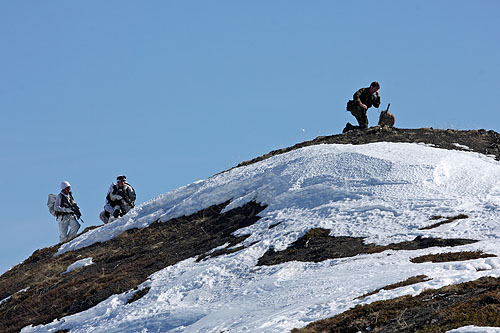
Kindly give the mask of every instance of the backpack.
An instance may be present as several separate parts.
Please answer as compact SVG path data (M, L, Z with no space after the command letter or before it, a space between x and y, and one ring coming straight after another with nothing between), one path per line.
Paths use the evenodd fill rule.
M347 111L352 111L353 104L354 102L353 100L349 100L347 103L346 108Z
M49 213L54 216L56 216L55 205L55 203L57 198L57 194L50 194L48 195L47 206L49 210Z

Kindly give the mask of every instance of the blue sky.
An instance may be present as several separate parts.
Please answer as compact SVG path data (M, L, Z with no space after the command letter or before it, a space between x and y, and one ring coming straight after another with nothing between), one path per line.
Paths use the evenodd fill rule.
M69 180L86 222L82 227L101 224L98 216L108 187L118 174L125 174L138 193L138 203L234 166L242 161L319 136L340 133L346 122L355 120L345 109L346 102L357 89L377 80L381 85L382 108L390 103L399 128L500 129L497 101L500 66L499 20L500 1L313 1L4 1L0 2L0 97L1 123L0 222L3 229L0 238L0 273L25 259L35 250L56 244L58 240L57 224L45 206L47 193L58 193L61 180ZM369 109L370 125L378 119L378 109Z

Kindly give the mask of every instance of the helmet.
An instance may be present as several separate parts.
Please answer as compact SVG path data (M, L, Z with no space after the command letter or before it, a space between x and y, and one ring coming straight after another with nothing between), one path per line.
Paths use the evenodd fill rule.
M67 181L62 181L60 187L61 185L61 189L64 189L71 186L71 184Z
M117 181L126 181L126 176L124 175L121 175L117 176Z

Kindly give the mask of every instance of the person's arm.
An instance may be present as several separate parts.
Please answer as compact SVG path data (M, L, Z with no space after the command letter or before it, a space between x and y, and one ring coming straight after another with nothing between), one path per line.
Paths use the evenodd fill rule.
M135 191L132 186L129 185L128 188L127 193L129 198L131 202L135 202L136 199L136 195Z
M360 98L366 88L362 88L358 90L353 96L354 103L359 105L365 109L363 110L367 110L369 108L363 103L362 102Z

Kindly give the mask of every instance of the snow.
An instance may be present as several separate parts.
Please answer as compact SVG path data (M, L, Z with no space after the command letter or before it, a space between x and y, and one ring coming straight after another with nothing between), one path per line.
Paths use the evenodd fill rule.
M448 332L453 333L498 333L500 332L500 328L486 327L467 326L462 328L461 328L448 331Z
M9 300L9 298L10 300L12 296L9 296L7 297L2 300L0 300L0 304L1 304Z
M462 149L471 151L472 149L471 150L468 146L457 143L453 143L453 145L457 147Z
M93 264L92 258L90 256L89 258L81 259L70 265L68 267L65 272L64 272L61 274L65 274L82 267L88 266Z
M192 214L211 205L231 200L226 211L254 200L267 206L255 224L237 231L237 235L250 234L243 244L248 248L237 252L197 262L191 258L154 273L139 288L152 288L145 296L130 304L126 303L135 291L112 296L91 309L41 326L24 328L22 332L41 332L69 329L73 332L119 332L123 331L158 332L283 332L343 312L356 305L408 295L416 295L427 289L474 280L484 276L500 277L500 260L496 257L449 263L411 263L409 259L425 254L452 251L481 251L500 255L500 225L497 217L500 209L500 164L487 156L471 152L443 150L425 145L401 143L374 143L365 145L317 145L296 150L247 166L233 169L162 195L135 208L124 217L84 234L60 247L58 254L110 239L131 228L144 228L158 219L163 222L175 217ZM476 243L454 248L433 248L411 251L388 251L314 263L290 262L273 266L256 266L258 259L270 248L282 250L314 227L328 228L334 236L366 237L365 243L385 244L412 240L416 237L464 238L481 240ZM376 289L422 274L427 275L431 280L391 290L383 290L362 299L357 298ZM429 219L433 214L450 217L465 213L468 217L426 231L419 228L433 224Z

